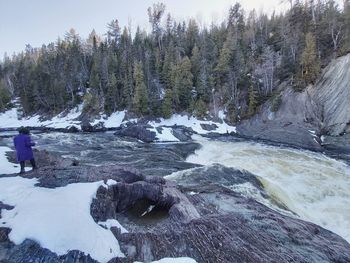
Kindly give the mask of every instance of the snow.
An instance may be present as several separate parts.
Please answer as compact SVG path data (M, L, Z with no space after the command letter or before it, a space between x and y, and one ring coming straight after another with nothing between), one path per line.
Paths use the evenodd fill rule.
M177 258L164 258L157 261L153 261L149 263L197 263L194 259L187 257L179 257ZM143 263L141 262L133 262L136 263Z
M19 119L20 115L18 110L17 108L13 108L9 110L8 110L3 113L0 113L0 128L17 128L23 126L28 126L32 127L36 126L40 123L39 116L33 116L28 118L24 118L20 120Z
M54 117L50 120L40 121L40 116L36 115L21 119L21 112L19 107L15 107L0 114L0 128L17 128L22 126L35 127L40 127L61 128L65 128L73 126L79 128L81 122L74 120L81 115L83 106L82 104L78 105L78 106L71 110L66 114L63 112Z
M180 140L176 138L173 134L172 128L164 127L160 128L163 130L160 132L159 133L155 127L152 128L148 128L149 131L152 131L156 133L156 135L157 141L162 142L179 142Z
M109 229L106 229L97 224L90 215L90 206L93 199L99 186L104 185L103 181L91 183L82 183L70 184L64 187L52 189L34 186L38 183L37 179L28 179L20 177L5 177L0 179L0 201L8 205L15 206L12 210L2 210L1 215L0 223L3 227L7 227L12 229L9 235L10 240L16 244L20 244L26 239L34 240L44 248L46 248L59 255L63 255L72 250L78 250L90 255L94 259L100 262L106 262L115 257L124 257L124 255L120 250L118 241ZM116 221L110 222L107 221L106 225L117 225Z
M185 126L191 128L199 134L206 134L213 132L222 134L236 132L236 128L227 124L224 120L226 116L223 110L218 112L218 116L222 121L222 123L204 120L199 120L193 116L189 117L185 115L174 114L170 119L160 119L160 122L152 121L148 123L153 127L148 130L156 132L156 137L159 142L176 142L180 141L173 135L172 129L168 126ZM0 128L17 128L22 126L35 127L46 127L60 129L72 127L80 128L80 122L76 119L82 114L83 104L78 105L67 113L63 112L52 118L51 120L41 121L39 115L35 115L27 118L21 118L21 112L18 100L14 100L13 103L17 106L3 113L0 113ZM91 124L93 126L102 123L107 128L115 128L119 127L123 124L137 122L137 119L124 120L126 115L127 110L112 113L109 117L105 114L101 114L99 118L94 120ZM214 124L218 127L210 132L202 128L201 124L207 124L211 125ZM163 130L159 132L155 129L162 126Z
M183 126L191 128L197 133L202 135L207 134L213 132L223 134L234 132L235 134L236 130L237 129L233 126L228 125L225 121L221 121L224 123L219 123L211 121L199 120L196 118L192 116L188 117L189 116L185 115L174 114L171 118L167 119L162 119L158 122L152 121L148 123L155 128L157 127L166 126ZM211 131L208 131L202 128L201 124L206 124L211 125L216 124L217 128ZM220 117L224 117L224 113L220 113Z
M128 233L128 229L127 231L117 220L113 219L108 219L107 221L103 222L98 222L98 224L107 228L107 229L111 229L112 227L116 227L120 229L121 231L121 233Z
M104 123L105 128L113 128L120 127L121 123L122 124L126 114L126 113L125 109L124 111L120 111L112 113L110 116L108 116L104 114L98 119L97 119L93 122L90 124L93 126L101 122Z
M0 146L0 175L10 174L17 173L20 171L19 165L14 163L9 162L6 156L6 152L12 152L12 149L8 148L9 147ZM29 169L31 168L26 168L26 170Z

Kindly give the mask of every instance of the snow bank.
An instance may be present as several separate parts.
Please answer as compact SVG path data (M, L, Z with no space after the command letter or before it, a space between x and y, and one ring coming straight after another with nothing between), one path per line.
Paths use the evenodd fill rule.
M80 127L80 122L75 120L75 119L81 115L83 106L82 103L76 107L68 112L67 114L63 113L63 112L54 117L50 120L44 121L40 121L40 116L36 115L29 117L25 118L21 118L20 108L16 107L4 112L5 113L0 113L0 128L17 128L22 126L37 127L63 128L74 126L78 128Z
M107 128L113 128L120 127L124 119L126 114L126 110L122 111L121 111L113 113L109 116L105 115L101 115L101 117L90 124L93 125L93 126L101 122L105 124L103 125Z
M157 261L153 261L149 263L197 263L194 259L186 257L180 257L178 258L164 258ZM141 262L133 262L136 263L143 263Z
M121 231L121 233L128 233L128 229L127 231L117 220L113 219L108 219L107 221L103 222L98 222L98 224L107 228L107 229L111 229L112 227L116 227L120 229Z
M18 173L20 170L19 166L20 165L9 162L6 156L6 152L10 152L12 151L10 148L6 147L0 147L0 175Z
M30 239L39 243L42 247L46 248L59 255L63 255L72 250L78 250L90 255L94 259L100 262L106 262L115 257L124 257L124 255L120 250L118 241L109 229L106 229L96 224L90 214L90 206L93 199L99 186L104 185L102 181L91 183L77 183L54 189L35 187L38 182L38 179L28 179L20 177L6 177L0 179L0 201L8 205L15 206L12 210L2 210L1 215L0 223L3 227L7 227L12 229L9 235L10 240L16 244L20 244L26 239ZM117 225L116 221L110 222L106 225Z
M171 128L165 127L160 128L162 129L161 132L157 132L159 131L153 126L153 128L148 128L148 130L156 133L156 137L158 142L179 142L180 140L176 138L173 134L173 130Z
M7 147L0 146L0 175L11 174L17 173L20 171L20 167L19 164L9 162L6 156L6 152L12 152L12 149L11 149ZM29 167L25 167L26 171L30 170L30 168Z
M170 119L160 119L160 122L151 121L151 122L147 123L152 126L149 130L157 133L156 135L159 141L178 141L178 139L172 135L171 130L167 130L163 127L172 126L183 126L194 129L192 130L201 135L206 134L213 132L215 133L224 134L234 132L236 132L236 127L228 125L224 120L225 116L223 112L220 112L219 116L222 120L222 123L211 121L205 121L199 120L193 116L189 117L185 115L174 114ZM202 125L216 125L217 128L210 131L203 129ZM162 127L164 132L161 134L156 131L156 127Z
M0 128L17 128L23 126L29 126L33 127L40 126L39 124L40 124L39 116L34 116L27 118L19 119L20 116L19 111L17 108L13 108L9 110L4 112L5 113L0 113Z

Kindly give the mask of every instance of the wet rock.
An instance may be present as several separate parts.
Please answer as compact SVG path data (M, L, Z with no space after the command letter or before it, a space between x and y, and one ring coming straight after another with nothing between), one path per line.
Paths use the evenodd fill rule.
M204 130L208 131L212 131L217 129L219 127L215 124L209 124L201 123L200 125Z
M71 133L75 133L79 132L79 129L75 126L69 126L71 127L67 128L67 132Z
M175 183L159 177L147 177L136 171L117 166L83 167L46 168L30 174L29 176L38 178L42 187L56 187L75 182L89 182L112 179L117 182L112 186L99 188L91 206L91 214L95 221L117 219L129 232L124 234L117 228L111 228L127 258L116 258L109 262L151 261L166 257L189 256L200 262L283 262L287 261L296 262L350 262L350 244L335 234L316 225L281 214L233 190L228 186L250 183L262 192L264 191L259 182L252 174L218 166L207 168L195 168L187 174L183 173L173 178L179 183L180 187ZM3 237L0 241L0 259L4 262L18 263L23 262L96 262L79 251L72 251L68 254L59 257L31 240L27 240L20 245L15 245L6 238L9 229L0 228Z
M138 123L132 123L127 126L122 127L115 132L115 135L120 136L125 136L135 138L144 142L148 143L152 142L156 140L156 133L152 131L148 130L148 128L152 128L152 127L146 124Z

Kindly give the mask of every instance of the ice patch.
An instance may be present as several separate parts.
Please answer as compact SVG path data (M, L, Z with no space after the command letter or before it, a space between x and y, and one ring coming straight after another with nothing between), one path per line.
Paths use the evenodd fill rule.
M91 183L77 183L53 189L34 186L38 183L38 179L28 179L20 177L5 177L0 179L0 201L8 205L15 206L12 210L2 210L1 215L0 224L4 227L12 228L9 236L10 240L16 244L20 244L26 239L34 240L44 248L46 248L59 255L63 255L72 250L78 250L90 255L92 258L101 262L106 262L115 257L124 257L124 255L120 250L118 241L109 229L106 229L98 225L93 219L90 213L91 202L94 197L99 186L104 185L102 181ZM115 221L108 223L111 225L117 225Z

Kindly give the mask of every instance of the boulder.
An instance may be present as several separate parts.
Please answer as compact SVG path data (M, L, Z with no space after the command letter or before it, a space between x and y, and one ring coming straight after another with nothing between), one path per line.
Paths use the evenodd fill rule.
M147 143L154 142L156 139L156 133L153 131L148 130L148 128L152 128L152 127L146 124L136 123L130 123L129 125L122 127L115 132L115 135L120 136L132 137Z

